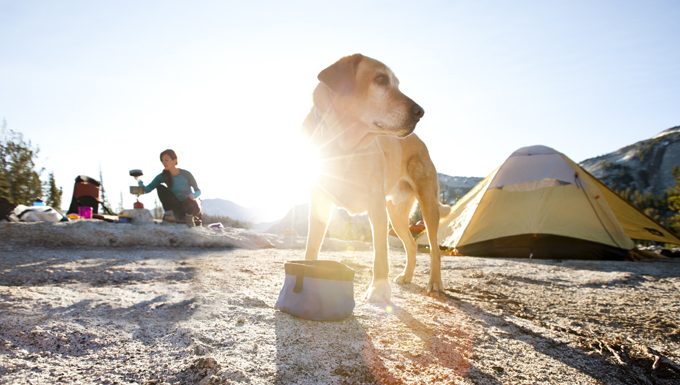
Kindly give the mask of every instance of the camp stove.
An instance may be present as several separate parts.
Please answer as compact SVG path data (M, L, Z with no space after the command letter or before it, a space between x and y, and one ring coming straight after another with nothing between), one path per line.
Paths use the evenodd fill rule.
M136 196L137 198L133 205L134 209L143 209L144 207L143 203L139 201L139 196L144 194L144 188L138 185L129 187L130 193ZM129 171L129 175L133 177L136 180L143 175L142 170L138 169L134 169Z

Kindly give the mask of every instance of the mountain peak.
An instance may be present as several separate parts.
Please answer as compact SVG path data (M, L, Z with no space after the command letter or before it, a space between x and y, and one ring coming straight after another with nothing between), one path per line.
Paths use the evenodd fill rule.
M672 134L680 133L680 126L675 126L662 131L660 133L653 137L653 139L656 139L667 135Z
M598 178L611 188L617 191L628 189L644 192L649 192L659 196L676 182L672 174L673 167L680 165L680 125L665 130L650 139L640 141L604 155L585 160L580 163L586 170Z

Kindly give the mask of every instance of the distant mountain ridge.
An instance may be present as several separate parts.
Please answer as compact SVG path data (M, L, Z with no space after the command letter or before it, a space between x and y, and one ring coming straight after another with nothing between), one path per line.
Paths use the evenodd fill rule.
M338 208L334 213L327 232L328 236L332 238L335 237L345 239L360 240L365 241L370 239L371 233L369 221L367 215L350 215L343 209ZM286 216L266 229L269 233L283 234L306 235L308 227L308 204L302 204L290 209ZM438 174L440 190L441 200L446 203L452 203L464 195L484 178L472 177L451 176L444 174Z
M661 196L671 187L675 184L672 174L673 167L680 166L680 125L665 130L653 137L624 147L610 153L581 161L580 165L615 191L630 189Z
M223 199L202 199L201 202L203 213L213 216L219 216L228 217L232 219L253 223L258 222L261 215L261 211L254 208L247 208L239 205L231 201Z
M630 189L661 195L675 183L672 174L673 166L680 166L680 126L675 126L661 132L652 138L640 141L609 153L582 161L580 165L615 191ZM204 212L209 215L230 217L230 218L255 224L260 222L261 212L255 208L246 208L226 199L204 199L202 203ZM484 178L478 177L451 176L444 174L438 174L441 201L445 203L452 204L480 182ZM306 233L307 221L307 204L292 208L285 217L271 225L271 231L282 233L291 231L301 235ZM335 225L331 225L329 233L351 233L359 236L367 231L369 225L365 216L352 217L342 212L335 215Z
M263 213L256 208L247 208L229 200L221 199L202 199L202 209L204 213L213 216L222 216L241 221L249 222L254 224L259 223ZM449 203L456 200L462 196L479 182L483 178L473 177L450 176L443 174L438 174L441 196L443 201ZM295 214L289 213L287 217L293 217L294 227L300 228L301 224L296 222L304 220L304 226L306 232L306 223L307 209L305 204L291 209ZM344 217L346 214L338 214L339 217Z
M442 202L449 204L453 203L463 196L475 186L484 178L480 177L472 177L454 176L438 173L438 178L440 190L440 197Z

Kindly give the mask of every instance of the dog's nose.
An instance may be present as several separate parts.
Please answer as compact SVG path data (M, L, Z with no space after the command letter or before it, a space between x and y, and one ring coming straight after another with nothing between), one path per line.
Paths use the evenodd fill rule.
M412 113L415 118L419 119L423 117L424 113L424 109L416 103L413 103L411 110Z

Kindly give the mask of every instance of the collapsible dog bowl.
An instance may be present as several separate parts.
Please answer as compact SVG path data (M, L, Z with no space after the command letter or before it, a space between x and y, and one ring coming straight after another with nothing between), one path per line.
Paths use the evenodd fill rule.
M354 270L339 262L328 260L302 260L286 262L284 266L285 274L284 283L275 306L282 311L301 318L319 321L330 321L339 320L349 317L352 313L355 305L353 288Z

